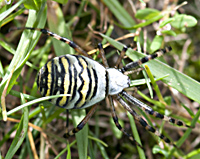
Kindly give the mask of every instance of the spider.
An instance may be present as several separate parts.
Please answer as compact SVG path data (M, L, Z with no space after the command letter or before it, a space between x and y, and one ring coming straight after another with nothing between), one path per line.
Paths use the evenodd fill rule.
M159 50L137 61L129 63L117 70L117 68L128 48L124 46L118 59L115 68L109 68L101 42L98 46L103 63L104 66L93 60L89 56L86 51L85 51L71 40L67 39L45 29L34 28L26 27L23 28L17 28L20 29L36 30L45 34L70 45L74 50L82 55L72 55L68 54L60 57L56 57L45 64L40 70L38 74L37 81L37 85L40 92L42 96L49 96L59 94L69 94L72 96L65 96L57 98L52 99L51 102L56 105L63 108L68 109L78 109L83 108L92 107L88 113L82 121L73 129L67 132L66 137L71 136L80 131L85 125L94 113L97 107L97 103L108 97L111 104L111 111L112 117L117 128L121 131L135 144L142 148L142 146L119 124L117 114L116 114L113 102L113 98L117 100L134 118L137 121L147 130L153 133L162 139L167 143L171 144L175 146L169 139L152 127L139 115L127 104L127 102L140 108L147 113L161 119L180 126L191 127L180 121L170 117L165 116L153 110L152 108L138 100L138 99L128 94L124 89L130 87L130 81L129 77L124 74L128 71L136 68L143 64L172 50L171 46L164 49Z

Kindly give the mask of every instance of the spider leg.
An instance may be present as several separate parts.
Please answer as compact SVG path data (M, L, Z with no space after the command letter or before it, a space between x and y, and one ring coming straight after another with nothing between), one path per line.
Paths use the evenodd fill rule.
M101 43L98 43L98 46L99 50L102 60L103 64L105 68L109 68L109 66L107 60L105 56L105 53L103 47Z
M192 127L188 125L179 120L173 119L175 118L168 117L157 112L152 109L152 108L138 100L138 99L130 95L125 91L123 91L119 94L121 95L129 102L134 105L136 105L136 106L141 108L144 111L149 114L155 116L153 117L159 118L161 119L177 125L180 126L190 127L190 128Z
M146 56L139 60L134 62L129 63L123 67L121 69L122 72L125 72L129 70L137 67L151 60L161 56L166 53L172 50L172 48L170 47L166 47L165 49L161 49L150 55Z
M26 29L31 30L36 30L41 32L42 33L52 37L58 40L68 44L70 46L77 52L87 57L89 57L89 56L86 51L85 52L82 48L72 41L64 37L62 37L46 29L35 28L27 27L21 27L16 29L24 29L22 30Z
M126 52L128 48L126 47L128 46L124 46L117 61L115 66L117 69L122 60L125 55Z
M142 67L141 67L128 71L127 71L122 74L127 75L140 72L141 71L145 69Z
M97 108L98 105L96 103L90 110L86 116L84 118L77 126L78 127L74 128L65 134L65 138L66 136L67 138L73 135L81 130L85 125L94 113Z
M136 120L147 130L153 133L160 138L165 141L165 142L170 144L174 146L175 147L177 147L174 143L169 140L171 139L169 139L162 134L157 131L157 130L152 127L139 115L132 109L130 107L118 94L117 98L121 105L133 116L135 120Z
M116 113L115 110L112 97L110 96L108 96L111 106L111 112L113 120L117 128L122 132L136 145L143 149L143 147L134 139L132 135L126 132L125 129L124 130L118 121L118 118Z

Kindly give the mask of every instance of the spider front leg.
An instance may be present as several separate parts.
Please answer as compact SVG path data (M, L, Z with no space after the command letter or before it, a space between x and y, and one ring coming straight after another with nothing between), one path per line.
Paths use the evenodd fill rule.
M74 135L76 133L78 133L82 128L83 130L83 128L88 121L94 113L96 110L98 105L96 103L90 110L86 116L84 118L77 126L78 127L74 128L68 132L66 132L65 137L67 138Z
M118 59L117 60L115 67L118 68L119 66L119 65L124 57L126 52L128 48L128 47L124 45L123 49L122 50Z
M58 40L68 44L69 46L73 48L76 52L80 53L80 54L90 58L90 57L85 50L82 49L82 48L72 41L64 37L61 37L61 36L50 31L46 29L35 28L29 27L21 27L13 29L12 29L9 31L13 30L17 29L17 30L21 29L23 30L27 29L25 30L34 30L32 31L36 30L39 31L43 34L50 36Z
M101 43L99 43L98 46L101 57L103 64L105 68L109 68L109 66L107 60L105 56L105 53L103 47Z
M106 56L105 58L105 53L103 47L101 43L99 43L98 46L102 60L103 64L105 67L106 68L108 68L109 67L107 61ZM126 51L127 51L128 47L124 45L124 46L120 54L119 58L118 58L116 63L115 68L119 68L118 67L121 62L121 61L125 55Z
M172 48L170 47L166 47L165 49L161 49L157 51L150 55L148 55L138 60L139 61L131 62L129 63L120 69L123 73L129 70L136 68L141 65L151 60L161 56L166 53L172 50Z

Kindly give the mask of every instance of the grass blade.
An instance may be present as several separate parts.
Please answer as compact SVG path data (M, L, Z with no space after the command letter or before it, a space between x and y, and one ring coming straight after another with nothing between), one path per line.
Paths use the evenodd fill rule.
M14 155L16 152L20 147L23 142L23 141L26 136L28 128L28 123L29 119L27 118L29 117L28 113L29 115L28 111L28 107L24 107L23 110L23 115L20 122L18 127L17 130L15 137L5 157L5 159L11 159ZM25 100L23 97L23 102L24 104Z

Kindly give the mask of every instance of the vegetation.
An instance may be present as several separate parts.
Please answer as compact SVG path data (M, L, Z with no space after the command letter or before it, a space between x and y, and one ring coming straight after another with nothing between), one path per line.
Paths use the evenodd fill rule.
M200 33L198 20L200 14L198 8L199 4L198 0L188 1L151 1L147 3L143 0L137 1L104 0L98 1L83 0L79 1L56 0L52 1L30 1L21 0L12 2L8 0L0 0L0 24L1 28L0 37L0 94L1 98L0 117L0 158L35 158L81 158L153 158L199 158L200 147L199 142L199 126L200 82L199 70L200 64L199 45ZM144 67L146 71L130 75L132 87L128 91L160 113L181 120L195 128L184 128L173 125L145 114L141 109L136 109L147 121L175 143L178 148L166 143L144 129L119 105L115 103L118 116L121 124L128 132L132 133L136 140L143 145L144 151L132 144L127 137L118 131L112 120L108 101L99 102L99 109L84 128L74 137L67 139L63 137L66 126L66 110L54 106L47 100L54 97L41 97L37 90L35 79L38 71L48 60L56 56L76 53L70 46L52 38L41 35L39 31L21 30L14 30L9 32L10 29L25 26L39 28L44 28L72 40L91 54L94 60L101 62L96 49L99 42L104 44L107 59L112 68L119 53L115 50L122 50L124 44L130 47L122 64L134 61L165 46L172 46L172 51L159 59L148 62ZM90 108L79 110L70 110L70 120L69 129L78 124Z

